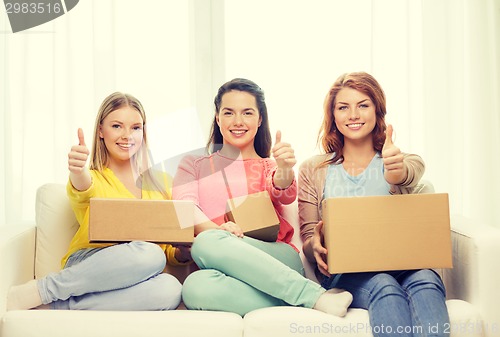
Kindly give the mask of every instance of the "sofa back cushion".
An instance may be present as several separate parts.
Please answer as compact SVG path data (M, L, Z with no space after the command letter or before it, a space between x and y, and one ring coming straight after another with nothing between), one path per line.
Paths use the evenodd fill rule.
M60 265L62 257L66 254L70 242L79 227L78 223L71 208L66 192L66 186L62 184L48 183L38 188L36 195L36 202L35 206L37 231L36 232L35 278L40 278L45 276L51 272L56 272L60 270Z

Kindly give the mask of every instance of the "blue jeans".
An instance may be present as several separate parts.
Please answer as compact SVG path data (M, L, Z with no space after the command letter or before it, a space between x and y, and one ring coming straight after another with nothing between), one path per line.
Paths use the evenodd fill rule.
M290 245L280 242L265 242L248 237L240 238L224 230L215 229L202 232L195 238L191 252L192 257L201 270L195 272L189 275L184 283L182 293L183 301L187 308L199 310L211 310L235 312L243 316L250 311L265 307L290 305L312 307L325 289L318 284L308 279L303 276L303 266L299 255Z
M166 263L166 258L162 249L156 244L138 241L120 244L102 248L81 249L70 256L64 268L59 273L52 273L37 282L38 287L43 304L51 303L52 309L91 310L165 310L174 309L179 305L181 297L181 285L177 279L171 275L162 273Z
M421 270L393 271L375 273L371 272L361 273L352 273L333 275L329 278L324 277L322 284L327 289L335 287L345 289L353 294L353 301L350 307L367 309L369 313L371 329L374 336L449 336L444 331L449 328L449 319L445 301L445 289L440 277L432 270L425 269Z

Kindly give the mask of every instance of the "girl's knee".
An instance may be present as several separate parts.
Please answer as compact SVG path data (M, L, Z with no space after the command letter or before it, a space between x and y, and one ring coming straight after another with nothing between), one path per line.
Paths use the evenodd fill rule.
M149 268L153 271L160 272L165 268L166 262L166 257L164 252L162 248L158 245L153 243L141 241L135 241L128 243L133 252L132 257L130 262L138 267L136 268L141 268L145 267Z
M439 275L434 271L430 269L424 269L413 272L404 282L404 286L408 291L415 292L419 290L426 289L434 289L442 293L443 296L445 296L445 288L443 283Z
M422 269L414 272L409 278L409 279L413 279L417 281L421 281L436 284L442 284L442 281L439 275L434 271L430 269Z
M233 235L229 232L224 230L214 229L210 229L212 230L207 230L202 232L196 236L194 240L193 245L199 247L196 249L201 249L208 245L208 246L212 248L214 243L222 239L224 239Z
M222 250L220 249L222 245L218 242L221 240L228 239L239 239L230 233L224 230L213 229L205 231L197 235L195 239L191 248L191 255L193 259L197 264L200 268L204 268L204 261L207 261L207 259L215 258L216 259L224 257Z
M374 287L387 286L385 285L397 286L399 285L398 281L392 276L388 274L384 273L379 273L375 275L370 279L369 283L373 285Z
M206 287L210 284L210 280L220 274L217 270L206 269L204 270L199 270L190 274L185 280L182 286L182 298L183 302L188 309L200 310L204 308L203 301L207 300L207 295L211 291ZM208 300L214 300L212 296L215 296L215 293L211 293Z
M155 282L157 283L157 290L153 292L155 299L154 299L157 303L157 308L160 310L171 310L176 309L179 305L181 300L182 286L180 282L173 275L162 273L155 278Z
M379 298L391 295L405 296L405 293L401 286L395 278L388 274L380 273L373 276L373 277L369 282L371 291L371 298Z

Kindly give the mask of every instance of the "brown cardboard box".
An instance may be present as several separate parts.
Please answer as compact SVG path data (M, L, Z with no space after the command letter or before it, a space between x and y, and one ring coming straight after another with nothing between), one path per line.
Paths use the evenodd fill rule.
M264 241L275 242L277 238L280 227L280 223L274 207L267 191L265 191L229 199L226 206L227 211L226 216L228 220L237 224L243 231L245 235Z
M147 241L159 243L192 243L194 236L194 203L188 201L129 199L91 198L90 203L89 232L89 241L94 242L126 242L136 240Z
M327 262L331 274L339 273L373 271L399 270L433 268L452 268L451 241L448 194L423 194L357 197L347 198L332 198L324 200L322 205L324 226L325 244L328 251Z

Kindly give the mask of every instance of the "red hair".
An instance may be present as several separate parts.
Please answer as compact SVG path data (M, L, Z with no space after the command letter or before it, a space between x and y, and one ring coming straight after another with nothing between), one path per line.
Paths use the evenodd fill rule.
M354 72L341 75L330 88L325 98L323 108L324 112L324 116L321 128L318 137L318 143L321 143L322 150L326 153L330 153L334 154L332 158L325 162L324 165L332 163L341 163L344 159L343 155L344 137L340 132L337 132L333 111L337 94L342 89L347 87L361 92L369 96L375 106L376 112L376 124L372 132L374 151L381 152L385 139L386 124L385 122L386 108L386 101L384 91L374 77L367 73L363 72Z

